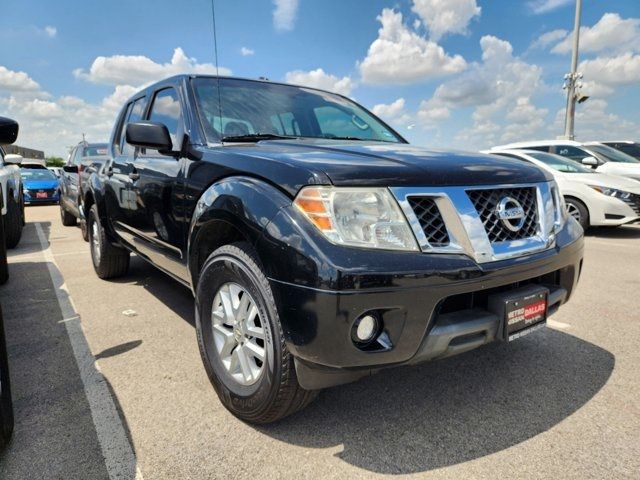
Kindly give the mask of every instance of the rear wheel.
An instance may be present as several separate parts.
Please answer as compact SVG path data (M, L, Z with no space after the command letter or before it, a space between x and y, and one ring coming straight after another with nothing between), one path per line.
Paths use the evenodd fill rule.
M0 221L0 285L5 284L9 278L8 265L7 253L5 239L4 221ZM0 191L0 205L1 203L1 193Z
M75 216L69 212L64 208L63 202L61 199L59 203L61 219L63 226L75 226L77 221Z
M196 328L201 355L208 375L223 405L233 414L243 420L254 423L270 423L287 416L303 408L316 397L317 391L304 390L298 383L292 355L287 350L277 310L268 280L248 244L237 243L221 247L211 254L202 268L196 294Z
M89 235L88 231L87 222L86 220L81 220L79 221L81 232L81 234L84 241L87 242L89 241Z
M590 226L589 215L587 208L581 201L571 197L566 197L565 200L567 211L582 227L585 230Z
M7 208L7 212L4 218L5 224L6 246L8 248L15 248L18 244L21 237L23 225L23 221L21 209L19 202L14 199L13 194L8 194Z
M8 444L14 427L14 420L12 403L10 385L8 359L3 323L2 314L0 309L0 452Z
M92 260L95 271L99 278L104 279L108 279L118 277L127 273L130 260L130 252L112 244L107 237L104 228L101 224L98 212L97 205L93 204L90 210L88 220L89 240Z

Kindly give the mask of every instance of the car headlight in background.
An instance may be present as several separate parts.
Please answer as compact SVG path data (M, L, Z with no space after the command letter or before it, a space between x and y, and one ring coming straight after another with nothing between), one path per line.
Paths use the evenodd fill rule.
M371 188L313 187L302 188L293 203L323 234L330 241L337 244L367 248L413 251L419 250L416 240L399 206L387 188Z
M592 185L590 185L591 188L605 195L623 200L627 200L631 197L632 193L612 188Z

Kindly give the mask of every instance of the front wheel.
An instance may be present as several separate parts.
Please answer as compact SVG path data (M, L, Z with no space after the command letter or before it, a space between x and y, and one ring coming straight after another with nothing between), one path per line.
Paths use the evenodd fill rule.
M93 204L90 210L88 220L89 240L92 260L95 271L99 278L104 279L108 279L118 277L127 273L130 260L130 252L114 245L110 242L102 225L99 217L97 205Z
M270 423L285 417L303 408L315 398L317 391L304 390L298 383L292 355L287 350L277 309L269 283L250 246L244 242L220 247L209 256L203 267L199 278L196 295L196 329L201 356L208 375L223 405L238 418L253 423Z
M567 211L574 219L576 219L585 231L590 226L589 215L587 208L581 201L570 197L564 199L565 200Z
M9 194L7 204L7 212L4 218L5 224L6 247L11 249L17 246L21 238L23 226L23 219L20 204L14 198L12 194Z
M66 210L64 207L62 199L61 199L59 203L60 212L62 224L64 226L75 226L77 221L75 216Z

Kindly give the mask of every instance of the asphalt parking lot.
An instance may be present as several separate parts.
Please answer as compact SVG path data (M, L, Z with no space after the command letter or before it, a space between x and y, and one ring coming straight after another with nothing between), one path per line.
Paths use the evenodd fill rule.
M436 363L387 371L356 383L325 390L311 407L274 425L257 427L242 423L222 408L206 376L195 341L192 293L135 257L128 277L114 281L100 281L92 270L88 246L81 238L79 228L62 227L57 206L27 208L27 225L19 248L10 252L10 281L0 291L7 334L16 421L15 436L8 450L0 456L0 479L97 478L365 478L403 474L428 478L639 478L640 462L640 226L594 231L587 236L584 272L576 296L548 322L550 327L508 345L498 344Z

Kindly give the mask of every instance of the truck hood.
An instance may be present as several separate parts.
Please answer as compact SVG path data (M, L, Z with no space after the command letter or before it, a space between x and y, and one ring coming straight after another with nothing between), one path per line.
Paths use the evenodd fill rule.
M298 141L282 140L265 141L249 144L227 144L223 147L225 152L262 159L269 163L278 162L291 173L291 169L299 169L304 172L303 177L317 180L309 183L321 183L323 178L328 178L332 184L344 186L452 186L502 184L517 184L548 181L553 178L541 169L525 162L485 154L427 149L406 144L315 139ZM273 163L269 171L273 172Z

